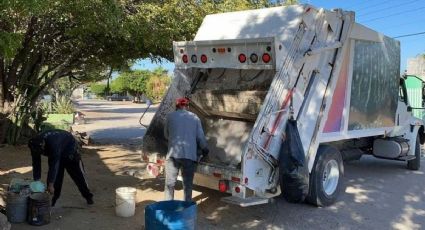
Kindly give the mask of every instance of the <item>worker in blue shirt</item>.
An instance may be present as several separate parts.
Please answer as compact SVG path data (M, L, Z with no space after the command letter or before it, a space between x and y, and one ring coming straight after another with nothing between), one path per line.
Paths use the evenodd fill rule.
M188 111L189 101L187 98L178 98L176 101L176 111L169 114L167 116L164 128L164 134L166 139L168 139L168 152L166 157L165 170L166 177L165 182L165 199L170 200L174 199L174 188L177 178L179 170L181 170L183 179L184 197L185 201L192 201L192 190L194 174L198 157L197 152L198 148L202 150L202 153L205 157L209 152L206 139L202 127L200 120L194 113Z
M77 142L71 133L61 130L50 130L41 133L29 140L28 145L31 151L33 171L33 177L35 181L41 180L41 155L47 156L48 160L47 191L53 195L52 202L53 207L60 196L61 192L65 168L68 173L89 205L93 204L93 195L90 191L87 184L83 165L80 154L77 151Z

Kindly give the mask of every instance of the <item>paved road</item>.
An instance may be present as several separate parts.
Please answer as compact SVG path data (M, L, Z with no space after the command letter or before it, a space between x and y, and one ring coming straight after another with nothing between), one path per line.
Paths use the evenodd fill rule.
M140 143L145 132L145 128L139 124L139 119L146 108L146 104L137 104L129 102L112 102L100 100L82 100L77 102L77 111L80 111L85 114L85 124L76 125L72 126L75 131L86 132L95 143L106 144L113 144L128 143L133 144ZM150 107L141 122L148 124L154 114L154 110L155 106Z

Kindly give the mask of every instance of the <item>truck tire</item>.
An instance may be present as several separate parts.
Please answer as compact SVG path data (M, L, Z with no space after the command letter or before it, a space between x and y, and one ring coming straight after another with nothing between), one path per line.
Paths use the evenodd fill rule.
M411 170L419 170L420 166L421 157L421 153L420 142L419 137L416 138L415 153L415 159L409 160L407 163L407 168Z
M340 153L337 149L326 145L324 145L319 147L316 157L315 163L311 174L310 179L309 193L306 200L310 203L320 207L325 206L329 206L335 202L340 192L344 186L342 181L344 173L343 161ZM328 175L334 175L331 177Z

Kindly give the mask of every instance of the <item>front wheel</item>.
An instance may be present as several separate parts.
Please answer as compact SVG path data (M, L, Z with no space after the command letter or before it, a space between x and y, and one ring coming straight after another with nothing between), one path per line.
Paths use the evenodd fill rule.
M420 166L421 155L421 151L419 137L416 138L415 151L415 159L409 160L407 163L407 168L411 170L419 170Z
M309 193L307 197L307 201L317 206L329 206L335 202L339 194L343 188L343 183L342 181L344 173L344 170L342 157L339 151L333 147L324 145L319 147L316 157L315 163L311 174L310 181L310 186Z

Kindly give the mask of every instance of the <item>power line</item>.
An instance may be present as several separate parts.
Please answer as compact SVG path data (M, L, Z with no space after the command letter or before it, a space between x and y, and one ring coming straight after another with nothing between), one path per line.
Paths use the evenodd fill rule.
M412 25L420 23L424 23L423 22L425 19L422 14L421 17L413 18L409 18L409 21L407 21L397 24L391 24L384 27L380 27L379 26L380 30L391 28L398 28L402 26Z
M411 12L419 11L420 10L425 9L425 7L420 7L422 8L418 8L410 10L400 12L384 16L370 19L371 20L362 21L362 23L374 21L389 17L403 14Z
M364 0L360 0L362 1L358 3L351 4L343 8L351 8L359 6L361 6L365 5L365 4ZM367 6L367 3L371 3L372 2L373 4L373 0L371 0L367 2L366 3ZM378 5L382 3L381 1L380 3L377 3L373 5ZM391 1L393 0L388 0L385 2Z
M385 8L379 9L369 12L362 14L357 15L360 16L358 17L363 16L373 14L373 13L385 10L390 9L397 7L407 5L418 1L420 0L412 0L414 1L406 2L405 2L401 4L390 6Z
M402 35L394 37L392 38L397 38L408 37L420 35L425 34L425 32L418 32L420 33L415 33Z
M372 8L376 6L380 6L381 5L388 2L395 1L393 0L386 0L388 1L379 2L375 4L368 6L357 9L356 11L363 11L361 10Z

